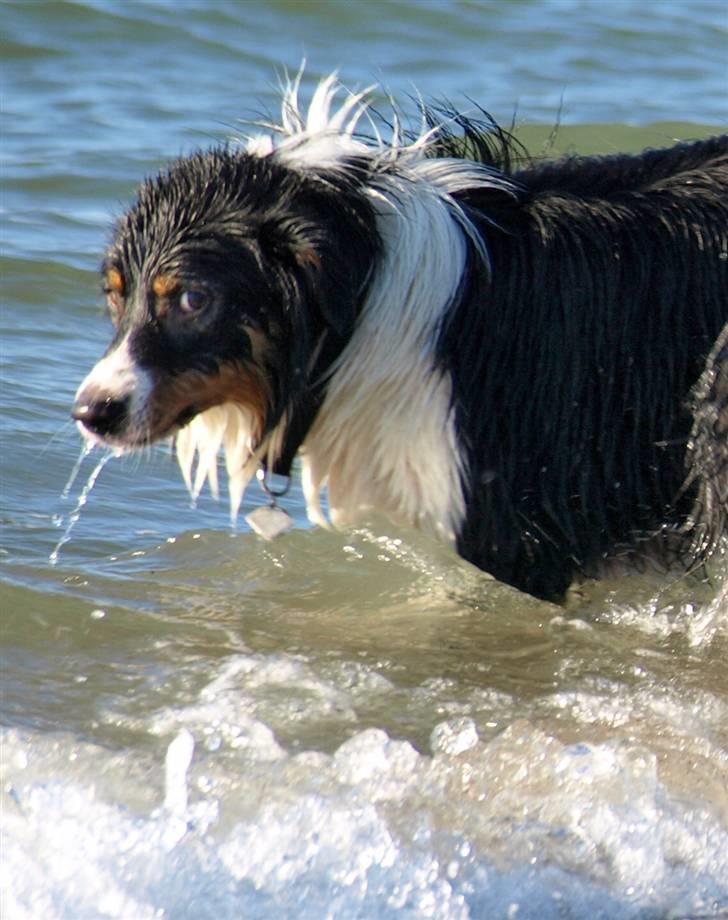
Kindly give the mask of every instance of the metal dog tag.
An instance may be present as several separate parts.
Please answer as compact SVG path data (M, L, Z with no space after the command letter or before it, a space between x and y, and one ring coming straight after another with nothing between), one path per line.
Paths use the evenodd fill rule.
M245 520L254 531L263 538L269 541L274 539L289 530L293 524L291 517L285 510L274 504L270 504L258 508L246 515Z
M270 498L269 504L258 508L246 515L245 519L249 526L259 535L269 541L274 539L289 530L293 526L293 522L289 514L277 505L276 498L285 495L291 485L289 476L272 473L264 468L259 468L256 475L262 489Z

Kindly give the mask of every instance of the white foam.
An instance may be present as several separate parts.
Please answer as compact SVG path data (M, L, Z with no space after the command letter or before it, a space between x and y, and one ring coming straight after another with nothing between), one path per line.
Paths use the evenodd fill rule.
M66 736L50 737L7 730L3 733L2 886L6 915L14 920L77 920L81 918L229 918L271 916L318 920L322 917L434 918L463 920L486 917L547 918L685 916L717 917L728 905L728 831L719 814L666 786L655 754L637 742L566 743L521 719L488 741L482 740L470 719L458 717L440 722L432 732L432 755L379 729L359 729L331 753L285 751L266 724L248 713L257 689L285 691L306 681L310 699L354 703L356 680L348 691L327 682L293 655L267 661L245 654L230 659L190 704L159 712L154 728L170 739L155 760L130 753L123 757Z

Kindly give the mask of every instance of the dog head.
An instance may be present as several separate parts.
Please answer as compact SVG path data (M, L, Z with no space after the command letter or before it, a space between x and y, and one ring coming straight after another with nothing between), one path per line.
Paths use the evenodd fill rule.
M370 205L358 191L357 165L332 173L295 170L269 157L222 149L184 158L141 187L137 200L119 222L103 265L103 284L115 333L108 351L79 387L72 414L87 439L121 450L137 448L175 434L199 414L222 404L237 405L248 422L248 449L256 451L284 417L289 420L315 403L326 368L349 337L377 248Z

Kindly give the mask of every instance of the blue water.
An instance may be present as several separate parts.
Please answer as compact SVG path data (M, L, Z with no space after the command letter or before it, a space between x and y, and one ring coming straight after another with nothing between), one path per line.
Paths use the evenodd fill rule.
M711 0L588 0L293 2L126 0L0 3L0 359L1 681L0 915L4 918L397 917L718 917L728 915L728 616L716 594L727 564L716 561L713 586L646 573L585 588L565 610L535 601L493 582L416 534L396 532L383 520L345 535L308 528L298 483L286 503L298 528L269 547L243 527L231 532L226 505L204 494L193 509L168 449L107 463L55 565L49 560L98 457L87 457L69 498L60 497L81 446L68 412L77 385L104 348L111 330L101 308L97 267L112 224L140 180L171 158L245 132L249 121L277 115L280 75L306 64L302 93L335 68L350 87L374 85L379 106L392 94L406 117L416 119L417 96L490 110L537 152L633 150L726 130L728 119L728 6ZM246 510L262 501L251 487Z

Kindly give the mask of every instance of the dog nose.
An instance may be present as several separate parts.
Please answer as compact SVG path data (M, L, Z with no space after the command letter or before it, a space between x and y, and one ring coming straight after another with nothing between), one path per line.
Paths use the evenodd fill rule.
M110 436L116 434L122 429L128 418L130 402L130 397L112 397L89 399L82 392L71 410L71 416L89 430L102 437Z

